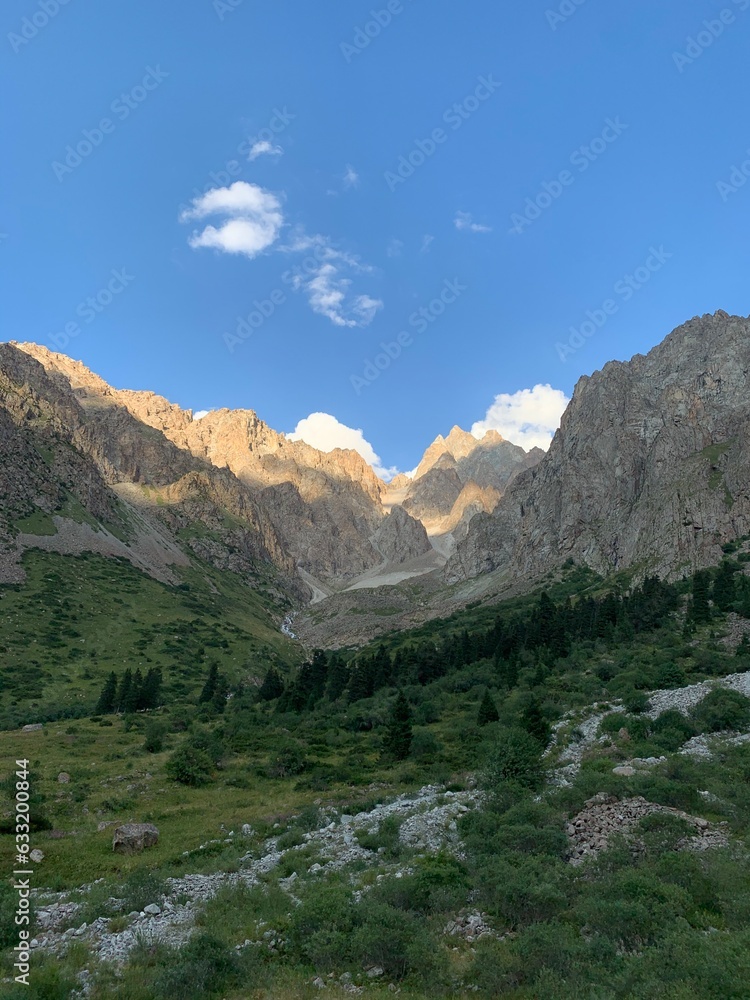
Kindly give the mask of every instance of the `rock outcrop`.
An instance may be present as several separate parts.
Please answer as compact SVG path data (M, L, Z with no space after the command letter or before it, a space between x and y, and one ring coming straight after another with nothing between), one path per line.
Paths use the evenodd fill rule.
M155 825L148 823L128 823L116 828L113 837L113 852L129 855L142 852L147 849L156 845L159 839L159 830Z
M424 524L412 517L402 506L395 506L380 526L373 537L373 543L382 556L384 561L389 564L399 564L426 554L432 549Z
M447 579L452 582L502 568L530 582L571 558L605 574L638 565L640 574L654 573L671 579L719 561L722 544L748 533L750 521L750 320L720 312L690 320L645 356L637 355L628 362L611 362L590 377L581 378L546 457L533 469L523 473L510 485L492 514L478 513L445 569Z

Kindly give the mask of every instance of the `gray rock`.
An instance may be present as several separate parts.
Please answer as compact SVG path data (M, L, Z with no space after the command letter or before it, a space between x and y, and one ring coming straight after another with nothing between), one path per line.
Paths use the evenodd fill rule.
M139 853L148 848L155 846L159 839L159 831L155 825L146 823L145 824L129 823L116 828L113 837L113 851L118 853L127 854Z

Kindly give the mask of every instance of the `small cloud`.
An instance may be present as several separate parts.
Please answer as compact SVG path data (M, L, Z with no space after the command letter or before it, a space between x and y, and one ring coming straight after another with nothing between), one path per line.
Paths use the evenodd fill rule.
M294 276L293 283L294 290L304 290L307 294L309 303L314 312L327 317L334 325L342 327L363 327L370 324L378 310L383 307L383 302L366 294L351 296L350 291L352 280L348 275L352 273L368 273L373 269L360 263L357 257L334 248L326 237L297 235L289 247L283 248L289 252L313 252L304 272L300 271Z
M358 173L352 166L351 164L347 164L346 170L343 176L343 180L345 188L349 189L357 187L359 184L360 178Z
M248 160L253 161L263 155L275 156L279 156L283 155L283 148L273 144L269 141L263 140L254 143L248 155Z
M472 214L459 211L454 220L455 227L460 231L469 231L475 233L487 233L492 231L492 227L472 222Z
M183 222L202 219L212 215L221 215L230 217L218 228L210 224L200 232L194 232L188 241L191 248L213 248L228 253L240 253L252 258L275 243L284 222L279 199L273 194L257 185L242 181L237 181L229 187L213 189L192 201L191 207L181 213L180 218Z
M193 413L193 421L197 421L200 420L206 416L212 411L208 410L198 410Z
M401 240L396 239L392 239L389 244L386 251L388 257L391 258L400 257L402 253L404 244Z
M474 423L470 432L480 440L490 429L497 430L505 439L528 450L536 446L544 450L548 448L569 400L563 391L553 388L548 384L538 384L532 389L523 389L511 394L505 393L497 395L487 411L484 420Z
M372 446L365 438L362 430L352 428L340 422L331 414L316 412L299 421L293 433L285 435L292 441L303 441L321 452L331 452L337 448L355 450L371 466L377 475L386 480L391 479L399 471L394 468L385 468Z
M426 234L423 236L422 243L420 249L420 253L424 254L429 251L431 244L434 242L435 238L432 234Z

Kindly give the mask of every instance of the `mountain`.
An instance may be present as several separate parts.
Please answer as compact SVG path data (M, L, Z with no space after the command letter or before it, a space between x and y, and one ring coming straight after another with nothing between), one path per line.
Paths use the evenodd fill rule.
M490 430L480 439L454 425L447 438L439 435L426 450L412 477L401 476L390 483L384 497L386 503L401 503L406 510L424 523L431 538L445 537L438 544L444 550L452 546L454 529L462 518L467 519L479 510L490 512L508 485L523 471L537 464L544 453L536 447L527 453L524 449L507 441L495 430Z
M481 442L457 427L429 447L414 477L386 485L356 451L339 449L326 453L274 431L251 410L216 410L200 419L151 391L116 390L77 361L37 345L11 343L0 346L0 427L4 458L0 569L1 579L16 580L22 551L29 547L71 552L92 551L127 559L159 580L175 581L174 566L189 565L192 555L254 581L269 570L295 602L321 598L335 591L379 582L429 573L441 567L454 545L453 529L463 535L466 522L478 510L491 510L507 481L537 459L491 432Z
M571 558L605 575L628 568L672 578L719 561L722 545L750 531L750 320L720 312L695 318L675 330L646 356L637 355L628 362L611 362L591 376L581 378L549 450L536 467L517 476L493 511L474 517L445 568L445 578L452 583L500 569L530 582Z

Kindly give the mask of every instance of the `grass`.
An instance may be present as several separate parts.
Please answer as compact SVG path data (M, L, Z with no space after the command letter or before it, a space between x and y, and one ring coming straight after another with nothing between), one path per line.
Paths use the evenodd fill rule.
M213 660L234 681L243 676L262 676L271 663L286 669L299 660L300 648L282 635L268 613L269 599L242 584L236 576L203 567L183 571L184 584L178 588L159 583L133 567L129 562L87 554L75 557L30 550L22 562L28 578L23 585L0 586L0 726L12 727L65 714L74 715L93 707L108 672L160 667L173 699L192 695Z

